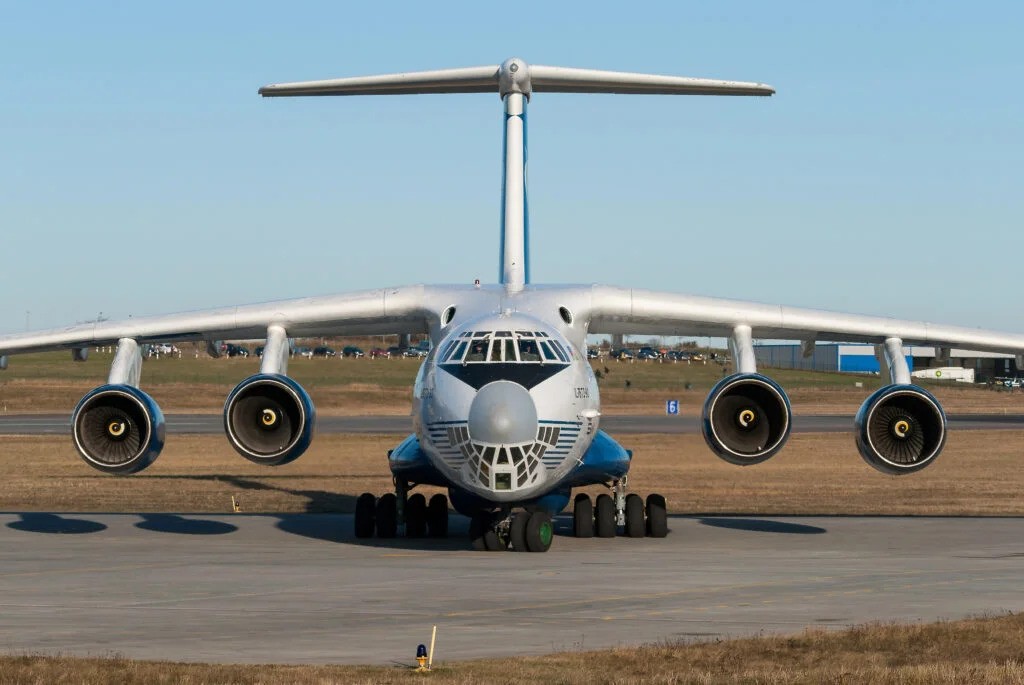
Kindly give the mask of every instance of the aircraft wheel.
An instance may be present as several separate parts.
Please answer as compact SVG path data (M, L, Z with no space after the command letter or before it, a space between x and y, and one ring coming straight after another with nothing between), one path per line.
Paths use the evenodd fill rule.
M487 548L487 544L485 539L486 533L490 528L490 512L481 511L474 514L469 521L469 542L477 552L484 552Z
M427 514L426 519L430 537L435 538L443 538L447 537L448 531L448 504L447 497L443 494L438 493L432 496L427 507Z
M595 503L595 530L597 537L604 538L610 538L615 536L616 532L616 515L614 502L609 494L602 494L597 496Z
M376 524L378 537L383 538L394 538L397 534L397 497L392 493L383 494L377 501L376 512Z
M646 503L647 519L646 532L648 536L656 538L663 538L667 536L668 529L667 516L667 505L664 496L657 494L650 494L647 498Z
M416 493L409 498L406 505L406 526L405 530L407 538L420 538L425 536L427 531L427 504L424 495Z
M526 528L531 514L525 511L522 511L515 514L511 522L509 532L509 536L512 549L517 552L524 552L529 551L527 546L526 537Z
M589 495L581 493L575 497L573 514L574 534L576 538L592 538L594 535L594 510L592 502Z
M370 493L363 493L357 500L355 509L354 524L355 537L363 539L373 537L375 523L376 497Z
M626 496L625 503L625 525L624 532L626 536L635 538L644 537L646 533L644 513L644 501L638 494L632 493Z
M550 513L538 511L530 515L529 519L527 522L525 534L527 549L531 552L546 552L550 548L553 537L553 525Z

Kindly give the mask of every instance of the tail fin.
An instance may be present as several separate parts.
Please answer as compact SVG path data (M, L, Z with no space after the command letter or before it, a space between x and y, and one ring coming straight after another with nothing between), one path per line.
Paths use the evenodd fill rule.
M761 83L728 81L535 65L530 65L518 58L511 58L498 65L267 85L259 89L259 94L266 97L296 96L361 95L497 92L504 102L505 114L501 233L499 279L509 292L518 292L529 282L528 247L528 222L526 192L526 104L533 92L769 96L775 92L772 87Z

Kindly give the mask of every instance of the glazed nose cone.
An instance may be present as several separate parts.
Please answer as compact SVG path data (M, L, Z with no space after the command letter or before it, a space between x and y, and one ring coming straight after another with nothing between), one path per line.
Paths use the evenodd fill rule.
M495 381L480 389L471 404L468 420L468 429L471 437L474 441L493 444L512 444L533 441L537 435L537 414L536 407L528 390L519 384L508 381Z

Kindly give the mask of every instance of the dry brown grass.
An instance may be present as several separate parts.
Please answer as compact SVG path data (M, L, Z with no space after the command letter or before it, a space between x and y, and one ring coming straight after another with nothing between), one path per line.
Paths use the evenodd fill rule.
M758 466L739 469L712 456L699 435L625 435L624 445L635 452L630 484L636 492L662 491L674 513L980 515L1024 515L1024 470L1019 468L1024 431L963 431L951 433L944 454L928 469L909 477L886 476L871 469L859 458L851 436L839 434L796 434L780 455ZM221 436L172 435L161 457L146 471L124 479L97 473L77 457L68 437L0 436L0 511L144 512L230 512L230 495L239 497L246 512L351 511L355 496L364 491L385 492L392 487L385 453L402 438L394 435L319 435L306 455L290 465L274 468L262 467L241 459Z
M446 685L480 683L816 683L874 683L887 684L960 683L983 684L1024 683L1024 617L1017 615L918 625L869 625L838 632L811 630L793 636L752 638L704 644L669 644L532 657L435 664L435 670L425 676L397 667L283 666L271 665L241 666L143 662L120 659L79 659L24 656L0 658L0 683L29 683L43 685L58 683L122 683L129 685L176 683L318 684L431 682Z

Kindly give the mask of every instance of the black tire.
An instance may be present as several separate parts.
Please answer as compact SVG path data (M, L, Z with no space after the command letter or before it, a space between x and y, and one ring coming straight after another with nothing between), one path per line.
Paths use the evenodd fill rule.
M354 531L356 538L364 539L372 537L374 533L375 523L376 497L370 493L363 493L357 500L355 509L354 524Z
M575 497L573 513L574 535L578 538L593 538L595 525L594 518L594 507L589 495L581 493Z
M430 538L446 538L448 534L448 502L447 497L443 494L438 493L432 496L428 505L426 517L428 528Z
M490 513L484 512L479 512L472 516L469 528L469 535L472 547L476 551L486 551L487 548L485 540L485 534L489 528L491 519Z
M485 531L483 539L484 541L485 550L490 552L505 551L508 547L508 538L502 539L493 528L489 526Z
M626 496L625 503L625 521L624 534L629 537L637 538L644 537L646 532L644 513L644 501L638 494L632 493Z
M525 511L520 511L514 515L510 525L509 537L512 549L517 552L529 552L526 541L526 532L527 524L531 514Z
M427 504L424 495L420 494L413 494L407 501L405 512L406 523L405 526L405 533L407 538L421 538L425 536L427 531Z
M615 537L616 531L616 513L613 499L607 494L602 494L597 496L595 503L595 530L597 537L604 538L608 538Z
M378 538L394 538L397 534L397 497L392 493L383 494L377 501L376 512L376 525Z
M526 527L526 543L527 549L531 552L546 552L550 548L553 538L554 533L552 519L551 515L547 512L537 511L530 515Z
M667 504L665 498L659 494L652 494L647 497L646 503L647 519L646 531L648 536L656 538L662 538L666 537L668 532L667 511Z

